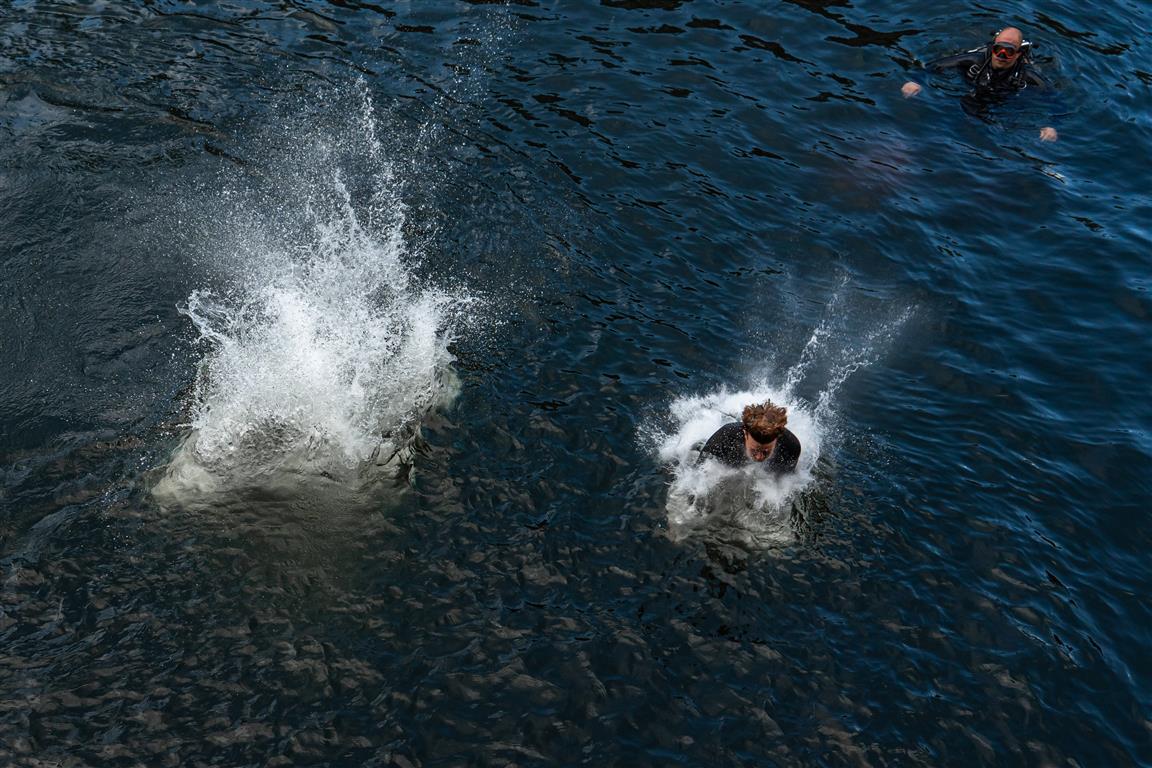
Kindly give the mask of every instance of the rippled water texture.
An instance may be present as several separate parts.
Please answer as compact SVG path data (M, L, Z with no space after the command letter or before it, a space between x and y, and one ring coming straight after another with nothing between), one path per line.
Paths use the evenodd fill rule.
M68 3L0 0L0 765L22 766L895 765L1128 766L1152 764L1150 566L1149 248L1152 61L1145 4L1012 5L661 1L509 2ZM1022 26L1056 92L1028 91L978 117L964 113L962 82L923 74L921 62L981 43L1005 22ZM798 474L784 481L695 465L695 447L750 400L780 400L804 446ZM899 95L907 78L926 86L915 100ZM1037 140L1050 123L1061 140Z

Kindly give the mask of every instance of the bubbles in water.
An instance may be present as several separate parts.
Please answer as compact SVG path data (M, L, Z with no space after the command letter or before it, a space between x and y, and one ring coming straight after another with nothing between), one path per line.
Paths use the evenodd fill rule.
M369 99L363 92L353 124L302 136L278 153L275 167L256 177L251 174L229 181L207 207L206 239L223 288L194 290L180 310L196 325L204 352L196 385L190 434L176 454L158 491L179 495L181 487L200 492L234 484L273 483L276 476L298 475L351 478L372 467L403 460L424 412L455 395L449 345L476 303L461 291L424 283L415 276L420 254L405 238L406 214L393 168L383 149Z

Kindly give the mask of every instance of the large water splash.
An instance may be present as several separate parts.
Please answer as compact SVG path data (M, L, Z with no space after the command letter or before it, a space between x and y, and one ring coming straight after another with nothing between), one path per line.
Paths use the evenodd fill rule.
M724 388L705 394L680 397L671 404L669 414L671 429L653 429L652 436L659 458L673 473L667 504L668 523L674 531L683 532L704 521L718 520L739 530L739 537L752 544L772 544L793 541L796 527L790 503L816 480L815 470L827 445L838 432L837 395L853 373L878 361L893 336L911 315L911 310L903 310L896 317L862 333L850 334L840 327L849 315L842 308L844 286L827 303L824 317L805 344L796 363L785 370L774 384L771 376L762 376L749 388L738 390ZM728 422L739 421L745 405L767 401L788 408L788 427L801 442L802 450L795 473L777 477L753 463L738 469L710 460L700 461L700 448L715 431ZM801 392L813 392L809 398Z
M195 387L189 434L172 461L156 493L179 496L241 485L273 484L287 476L360 479L367 469L402 460L425 412L455 394L449 345L476 302L460 291L423 283L415 277L420 254L404 237L406 214L393 165L385 155L369 98L361 94L359 115L338 132L318 131L294 140L272 169L254 181L252 174L230 181L206 207L205 228L222 288L194 290L181 310L197 328L204 353Z

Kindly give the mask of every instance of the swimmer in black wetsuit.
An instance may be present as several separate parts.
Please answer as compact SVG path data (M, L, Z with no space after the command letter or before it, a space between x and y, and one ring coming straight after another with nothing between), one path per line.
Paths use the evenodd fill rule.
M713 457L730 466L739 467L752 462L761 463L768 470L778 474L795 471L801 448L800 442L790 430L786 429L787 417L786 409L766 402L759 405L749 405L744 408L741 422L734 422L724 425L712 435L702 449L697 463L702 462L705 457Z
M962 53L949 56L929 62L925 67L931 71L958 70L975 89L963 101L966 111L980 114L985 107L1029 86L1044 89L1051 87L1035 69L1029 59L1031 44L1023 40L1022 32L1013 26L998 31L990 44ZM906 99L918 95L923 88L913 80L902 85L902 92ZM1044 141L1056 141L1059 136L1053 127L1047 126L1041 129L1039 138Z

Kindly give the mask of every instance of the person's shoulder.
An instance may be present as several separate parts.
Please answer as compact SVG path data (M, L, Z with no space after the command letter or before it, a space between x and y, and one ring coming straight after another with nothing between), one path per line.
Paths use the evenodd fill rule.
M800 441L792 431L785 428L779 439L780 439L782 448L792 455L799 456L802 448Z
M705 450L723 443L728 443L738 438L742 441L742 426L740 422L733 422L722 425L708 440L705 446Z
M701 450L697 460L697 464L703 461L706 456L710 456L730 465L739 465L743 448L742 426L738 421L721 426L707 441Z

